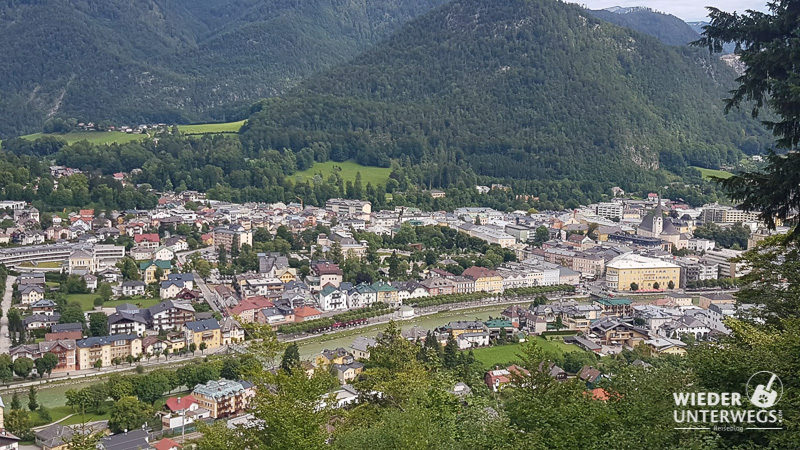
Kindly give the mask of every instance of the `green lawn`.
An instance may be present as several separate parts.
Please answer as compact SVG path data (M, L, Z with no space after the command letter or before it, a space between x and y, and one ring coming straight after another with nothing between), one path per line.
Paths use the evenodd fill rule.
M94 307L93 302L97 295L93 294L68 294L66 297L68 302L79 302L83 310L86 311L92 310Z
M734 175L729 172L721 170L709 169L703 168L696 166L690 166L695 169L701 172L703 179L709 179L713 176L725 179L729 178Z
M518 360L517 354L520 352L520 344L504 345L491 347L481 348L473 350L476 359L482 363L486 368L490 368L499 365L510 363ZM546 352L560 353L582 351L579 347L558 341L550 341L540 337L534 338L540 347Z
M102 144L125 143L139 140L146 137L146 135L140 134L130 134L116 131L100 132L73 132L62 134L45 134L48 136L52 136L61 138L65 140L70 144L79 141L86 140L94 144ZM22 136L23 139L34 140L46 136L43 132Z
M242 120L237 122L201 124L191 125L178 125L178 129L183 133L190 135L203 134L230 133L237 133L244 123L246 121Z
M391 168L370 167L361 165L351 161L341 162L328 161L323 163L315 163L311 169L297 173L296 176L304 179L311 178L320 173L326 181L335 168L341 168L340 175L346 181L354 181L358 172L361 172L362 182L362 186L366 187L367 183L372 183L373 186L381 185L385 185L388 178L391 172Z
M144 308L152 306L160 302L161 300L157 298L138 298L140 299L118 300L113 300L104 303L104 307L113 308L124 303L129 303L138 305ZM68 302L76 301L80 303L83 310L86 311L94 310L94 299L98 296L95 294L68 294L67 297Z
M49 423L56 422L71 414L72 414L72 408L67 406L59 406L52 408L48 408L48 411L52 417L52 421L47 422L47 421L42 420L38 413L39 412L28 412L31 419L32 426L35 427L46 425ZM27 408L27 400L22 404Z

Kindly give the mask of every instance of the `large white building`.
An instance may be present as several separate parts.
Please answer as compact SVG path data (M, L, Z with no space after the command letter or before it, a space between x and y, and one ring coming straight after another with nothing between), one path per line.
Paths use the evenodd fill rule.
M616 218L623 219L623 212L624 208L622 203L599 203L596 208L596 214L609 219Z
M719 278L734 278L742 276L750 272L745 264L741 263L732 263L730 260L739 256L743 253L742 251L727 249L722 249L718 250L710 250L705 253L705 259L710 262L719 265Z

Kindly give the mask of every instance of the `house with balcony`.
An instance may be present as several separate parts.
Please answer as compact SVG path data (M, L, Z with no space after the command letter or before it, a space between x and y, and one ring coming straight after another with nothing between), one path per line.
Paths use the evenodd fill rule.
M192 396L200 407L210 411L210 417L217 419L232 416L244 412L255 393L254 387L251 383L244 381L234 381L222 379L223 380L214 380L207 383L195 386L192 392Z
M217 320L213 318L203 320L184 323L183 329L186 339L187 346L194 343L198 349L203 342L206 346L206 349L211 350L219 348L222 344L222 330Z
M164 330L179 329L186 323L194 320L195 311L189 302L180 302L172 300L168 300L155 305L148 308L148 313L151 326L154 330Z
M136 357L142 354L142 341L139 336L132 334L126 334L124 335L115 335L99 337L92 337L76 341L76 345L78 349L78 361L77 370L91 369L97 364L102 367L108 367L112 365L114 360L118 358L123 361L129 356Z

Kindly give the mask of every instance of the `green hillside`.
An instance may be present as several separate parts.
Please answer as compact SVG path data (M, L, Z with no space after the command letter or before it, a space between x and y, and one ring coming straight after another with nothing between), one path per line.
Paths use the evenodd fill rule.
M280 94L311 74L352 57L388 35L410 19L441 4L445 0L309 0L301 2L274 0L18 0L0 2L0 68L0 138L39 131L44 120L51 117L77 117L84 121L110 120L119 124L134 124L155 122L178 123L239 119L247 116L250 103L259 98Z
M761 125L742 114L724 115L722 101L736 75L719 60L700 50L662 45L657 39L598 20L579 7L552 0L456 0L408 24L400 32L353 60L308 80L287 96L265 102L242 130L245 149L280 148L302 149L324 143L334 161L353 159L362 164L384 166L391 157L419 166L426 184L446 186L457 183L467 167L484 176L533 180L584 180L601 185L619 184L627 189L646 182L655 183L656 169L667 167L679 171L688 164L713 167L739 160L742 148L758 149L768 137Z

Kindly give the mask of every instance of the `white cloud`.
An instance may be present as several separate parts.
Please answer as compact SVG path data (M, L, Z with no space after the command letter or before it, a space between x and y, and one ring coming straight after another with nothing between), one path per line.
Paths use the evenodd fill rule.
M707 16L706 6L713 6L725 11L744 11L748 9L766 11L766 0L653 0L582 0L575 2L591 9L602 9L614 6L630 7L637 6L645 6L656 10L674 15L686 21L694 21L705 20Z

